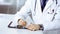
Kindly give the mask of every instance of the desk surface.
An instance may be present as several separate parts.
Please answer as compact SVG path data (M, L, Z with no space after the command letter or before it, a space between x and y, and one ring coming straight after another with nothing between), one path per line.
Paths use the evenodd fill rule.
M4 14L0 14L0 34L44 34L42 33L47 34L60 34L60 29L52 30L41 32L43 31L32 31L24 29L16 29L8 28L7 26L12 18L14 16L12 15Z
M2 14L0 15L0 34L43 34L43 32L42 31L30 31L30 30L26 30L26 29L12 29L12 28L9 28L7 26L9 24L10 19L13 17L11 15L9 16L8 15L4 15L2 16ZM10 16L11 16L11 17Z

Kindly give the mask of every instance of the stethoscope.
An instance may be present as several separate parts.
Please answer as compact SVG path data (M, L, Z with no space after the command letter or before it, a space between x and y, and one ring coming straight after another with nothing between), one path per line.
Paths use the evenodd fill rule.
M47 13L49 14L53 14L52 20L50 21L53 21L54 20L57 13L56 14L57 8L57 4L58 4L57 0L55 0L55 1L56 7L55 5L56 9L54 10L53 8L52 13ZM54 0L53 0L53 1L54 1Z
M48 14L53 14L54 13L53 17L51 21L53 21L55 18L56 13L57 14L53 8L52 13L48 12ZM34 11L34 15L33 13L34 17L36 13L36 8L37 0L35 0ZM58 4L57 0L52 0L54 1L53 2L55 1L56 5ZM51 6L50 5L50 7L51 7ZM56 9L57 9L57 8L56 7Z

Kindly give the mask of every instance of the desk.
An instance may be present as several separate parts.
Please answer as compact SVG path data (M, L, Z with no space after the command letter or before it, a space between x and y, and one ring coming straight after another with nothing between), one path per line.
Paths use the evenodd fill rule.
M0 34L43 34L43 32L39 30L40 31L32 31L24 29L15 29L9 28L7 27L9 23L10 20L12 19L13 15L6 15L2 14L4 15L0 14Z
M14 15L2 14L0 14L0 34L60 34L60 28L58 29L53 30L41 31L32 31L24 29L15 29L9 28L7 27L10 21Z

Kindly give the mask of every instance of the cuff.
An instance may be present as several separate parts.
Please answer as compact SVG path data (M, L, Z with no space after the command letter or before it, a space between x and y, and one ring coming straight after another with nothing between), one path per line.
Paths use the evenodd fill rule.
M39 24L40 28L41 29L38 29L43 31L44 29L43 24Z

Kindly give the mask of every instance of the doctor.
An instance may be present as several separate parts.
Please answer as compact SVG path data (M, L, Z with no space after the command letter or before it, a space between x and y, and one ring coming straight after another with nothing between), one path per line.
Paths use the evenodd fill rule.
M29 19L30 17L33 22L30 23L39 24L43 24L44 30L48 30L53 29L60 28L60 1L58 0L42 0L44 1L40 0L27 0L25 4L21 9L19 12L18 11L16 15L15 13L15 20L14 18L15 21L13 22L17 22L19 18L20 19L24 19L25 20L29 15ZM42 2L43 2L43 3L42 4Z

